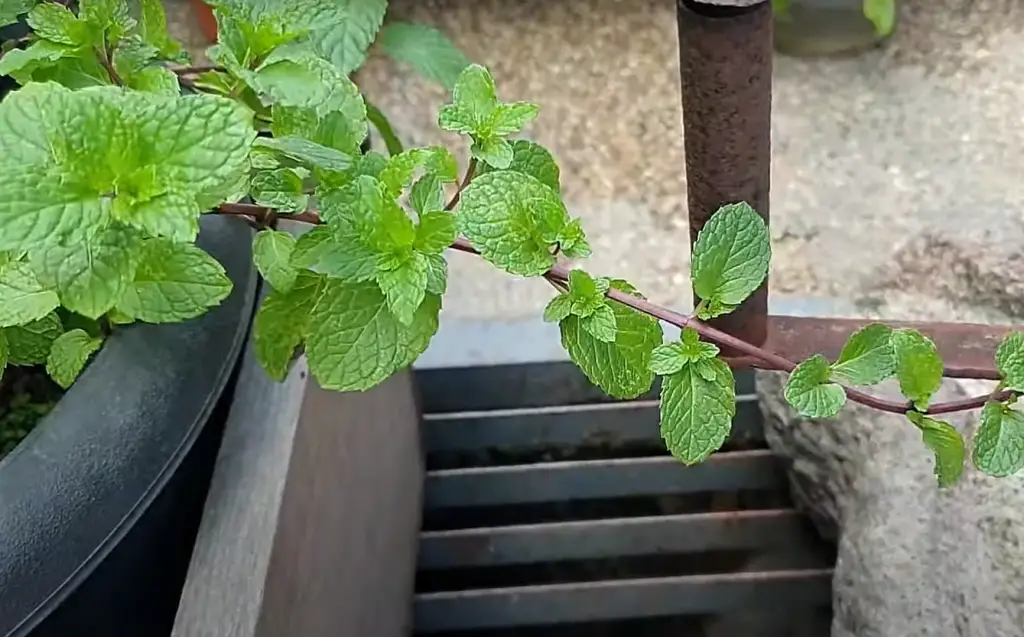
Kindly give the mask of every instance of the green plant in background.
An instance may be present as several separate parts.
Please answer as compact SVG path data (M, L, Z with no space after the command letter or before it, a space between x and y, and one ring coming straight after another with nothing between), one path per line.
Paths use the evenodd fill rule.
M896 0L863 0L862 5L863 14L873 25L877 36L881 38L889 36L895 27L896 13ZM793 0L772 0L772 6L776 16L785 18L791 9ZM816 0L804 0L811 2Z
M343 13L321 0L283 0L217 5L224 36L209 52L219 67L185 84L197 94L180 95L178 75L165 66L180 55L164 31L159 3L149 0L137 20L118 0L83 0L77 16L58 4L38 5L29 14L37 35L25 51L0 63L26 84L0 104L0 328L4 340L0 365L44 360L51 374L65 386L82 369L110 326L188 321L221 302L232 289L221 265L194 244L202 213L242 216L256 224L253 259L270 288L253 326L254 350L270 377L283 379L300 351L319 385L337 391L366 391L418 359L436 332L448 278L447 249L473 253L513 276L543 279L558 291L543 313L558 328L565 349L590 380L618 399L640 396L661 376L661 431L669 450L684 463L699 463L724 444L736 409L735 382L719 346L759 360L758 366L790 372L784 396L799 413L816 418L833 417L849 400L906 416L935 456L939 484L952 485L961 475L968 451L962 437L940 414L981 407L983 420L973 442L973 464L990 475L1010 475L1024 467L1024 417L1013 404L1024 387L1024 332L1009 335L996 355L1003 380L996 392L966 401L932 404L944 368L933 343L919 332L872 323L852 336L835 362L818 355L797 364L724 333L704 321L736 310L767 278L771 254L769 233L759 215L743 201L724 206L711 217L694 244L691 277L699 303L689 316L649 303L628 281L594 275L559 264L559 258L585 259L591 251L579 219L570 217L560 194L558 165L550 153L534 141L509 139L538 116L536 104L500 101L491 73L478 64L464 67L437 119L441 129L462 134L470 144L470 160L461 172L453 152L438 145L383 154L359 152L373 113L347 74L360 63L380 24L364 15L383 15L384 1L362 0ZM895 377L907 401L887 401L857 390ZM280 217L308 223L313 228L297 237L274 228ZM662 321L682 328L680 338L665 342ZM31 339L32 357L22 354Z

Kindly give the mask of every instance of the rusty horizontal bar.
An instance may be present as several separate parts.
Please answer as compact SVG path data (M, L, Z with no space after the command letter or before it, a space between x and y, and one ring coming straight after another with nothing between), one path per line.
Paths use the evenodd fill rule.
M694 553L719 550L739 550L784 547L800 548L806 530L804 520L794 509L772 509L607 519L425 532L420 534L419 565L420 569L471 568L563 561Z
M505 466L427 471L425 487L425 509L430 510L455 507L497 506L551 502L739 490L743 489L764 490L783 488L786 482L785 475L777 457L768 450L720 452L698 465L685 466L671 456L639 458L555 462Z
M804 569L784 571L767 571L544 585L422 594L414 596L415 629L418 634L448 631L521 627L640 618L782 609L800 610L828 606L831 601L832 569Z
M883 321L894 328L914 328L933 339L945 363L946 377L999 380L995 363L995 352L1002 338L1015 328L1008 326L994 326L978 324L893 321ZM876 320L785 316L770 315L768 319L768 338L764 348L797 363L819 352L831 360L836 358L850 335L865 325ZM748 357L729 359L734 367L758 366Z

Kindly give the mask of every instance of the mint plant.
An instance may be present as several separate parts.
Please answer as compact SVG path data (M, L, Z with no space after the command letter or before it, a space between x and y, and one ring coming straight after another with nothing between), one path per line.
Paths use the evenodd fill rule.
M743 201L716 210L694 243L691 275L698 302L689 316L649 303L630 282L566 266L564 259L584 259L592 252L580 220L570 215L560 196L559 169L551 153L531 140L509 139L539 115L536 104L502 101L489 71L480 65L466 65L455 78L450 103L439 109L439 127L466 136L471 157L462 171L452 151L440 146L362 153L359 148L375 115L346 74L359 63L378 26L375 0L347 3L302 0L221 1L216 7L224 38L209 51L218 66L195 77L170 69L182 54L166 33L160 3L144 0L137 19L122 0L82 0L77 14L57 4L36 4L28 14L35 33L27 48L5 53L0 68L24 84L0 105L0 366L45 364L53 379L68 387L109 333L134 322L169 323L197 318L228 296L232 286L218 262L195 245L202 213L239 216L254 224L253 259L270 290L254 318L254 352L270 377L282 380L301 351L320 386L339 391L366 391L417 360L437 330L448 277L447 250L474 253L510 275L545 279L556 291L543 316L558 327L564 348L589 379L613 397L627 399L644 394L661 377L661 433L670 452L685 464L700 463L724 444L736 412L735 379L719 347L753 358L759 367L790 372L784 396L797 412L813 419L835 416L849 400L907 417L934 456L939 485L953 485L963 472L968 447L957 430L938 416L982 407L981 424L972 445L973 464L988 475L1007 476L1024 468L1024 415L1014 405L1024 386L1024 332L1008 335L995 356L1003 381L991 395L950 403L932 403L944 371L935 343L916 331L872 323L852 335L835 362L817 354L798 364L724 333L704 321L733 312L766 281L771 255L770 235L759 214ZM907 400L886 401L859 390L895 378ZM276 229L281 218L313 226L299 237ZM681 327L680 338L666 342L662 322Z

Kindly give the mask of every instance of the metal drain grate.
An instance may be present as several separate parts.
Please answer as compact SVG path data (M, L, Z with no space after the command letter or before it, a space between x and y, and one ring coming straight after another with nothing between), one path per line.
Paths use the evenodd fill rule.
M569 362L549 362L418 370L427 468L415 607L415 634L458 637L618 635L628 630L631 637L662 635L827 635L834 550L820 542L790 505L780 464L765 446L750 373L737 373L738 408L733 434L724 451L702 464L687 468L668 456L658 433L657 389L635 401L611 402Z

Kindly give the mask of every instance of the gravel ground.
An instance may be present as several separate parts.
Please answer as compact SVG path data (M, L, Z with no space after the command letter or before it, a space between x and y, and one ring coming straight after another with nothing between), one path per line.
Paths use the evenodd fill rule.
M900 248L928 233L971 239L1018 242L1024 235L1021 211L1024 183L1018 174L1024 163L1024 64L1019 42L1024 25L1024 4L1014 0L907 0L901 7L900 30L887 48L850 59L808 60L776 58L774 99L772 220L775 254L771 283L774 295L855 299L879 285L879 276ZM630 279L651 298L685 308L690 304L685 192L674 1L667 0L392 0L390 18L429 21L445 31L474 59L492 67L503 99L529 99L542 105L541 117L527 134L551 148L562 164L565 198L573 214L582 216L596 252L589 269ZM464 255L455 255L446 313L462 317L517 318L538 312L551 294L545 284L513 280ZM409 144L452 141L436 132L435 117L444 95L378 56L356 78L369 97L388 114ZM201 47L182 0L168 0L174 26L193 46Z

